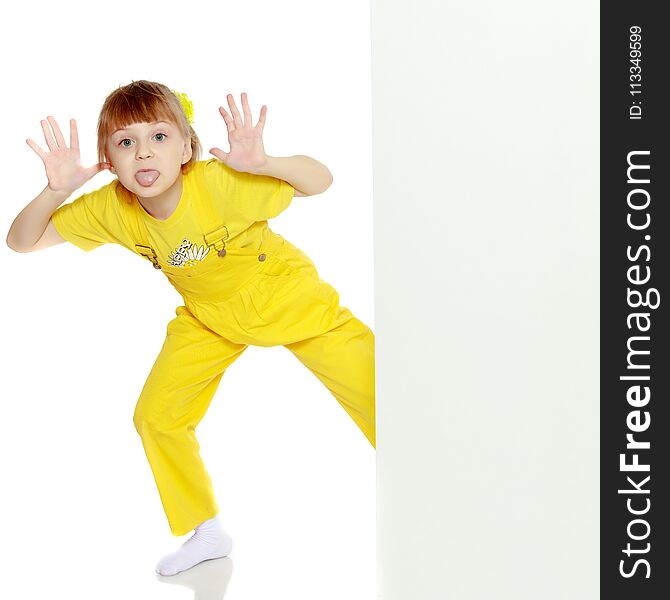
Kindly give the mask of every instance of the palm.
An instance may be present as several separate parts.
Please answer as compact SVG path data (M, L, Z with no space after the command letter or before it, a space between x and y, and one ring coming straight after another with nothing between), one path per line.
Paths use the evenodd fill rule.
M78 136L75 119L70 120L70 147L68 147L58 125L53 117L48 117L48 121L41 121L42 127L47 145L50 151L46 152L30 139L26 140L28 144L40 157L44 164L50 188L55 191L65 191L70 193L78 188L99 171L108 167L108 163L98 163L92 167L86 168L81 165Z
M236 129L229 133L229 140L230 150L227 156L226 163L233 168L237 170L247 170L261 166L265 163L266 157L263 144L261 132L252 128L250 132L247 128L242 129Z
M213 148L210 153L222 160L225 164L238 171L252 173L265 164L268 158L265 152L262 137L266 113L266 106L262 106L259 120L256 126L252 126L252 117L245 92L242 93L242 102L244 119L240 116L231 94L227 95L232 117L227 114L223 107L218 108L228 128L228 140L231 150L227 153L219 148Z
M48 153L43 160L50 187L55 190L64 189L70 184L75 187L80 187L86 180L84 169L81 164L79 151L71 148L65 148Z

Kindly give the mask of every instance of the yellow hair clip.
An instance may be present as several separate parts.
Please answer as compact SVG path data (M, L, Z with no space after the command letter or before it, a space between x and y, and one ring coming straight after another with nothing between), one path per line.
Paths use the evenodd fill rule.
M175 90L172 90L180 102L184 111L187 121L190 126L193 122L194 110L192 101L189 99L185 93L176 92Z

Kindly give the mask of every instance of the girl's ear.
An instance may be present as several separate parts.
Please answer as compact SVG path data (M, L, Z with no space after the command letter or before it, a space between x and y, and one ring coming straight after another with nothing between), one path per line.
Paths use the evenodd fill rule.
M185 146L182 161L182 165L185 164L191 159L193 152L190 137L189 139L185 141Z

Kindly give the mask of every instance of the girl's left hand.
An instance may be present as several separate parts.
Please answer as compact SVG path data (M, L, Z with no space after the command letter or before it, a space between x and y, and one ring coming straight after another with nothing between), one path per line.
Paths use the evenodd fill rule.
M267 109L266 105L262 106L260 116L256 126L252 126L252 117L249 107L246 93L241 93L244 121L240 115L234 101L232 94L226 95L232 115L232 119L222 106L218 108L227 126L230 149L228 154L219 148L212 148L209 152L226 164L237 171L254 173L265 165L268 159L263 146L262 135Z

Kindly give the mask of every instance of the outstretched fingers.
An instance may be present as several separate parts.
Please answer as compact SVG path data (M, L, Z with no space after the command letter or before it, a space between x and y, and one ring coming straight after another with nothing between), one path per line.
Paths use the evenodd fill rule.
M68 149L63 135L54 117L48 115L47 120L40 120L41 125L49 151L56 151L60 149ZM76 123L75 119L70 119L70 148L78 152L79 150L79 141ZM26 142L34 152L36 152L43 161L49 153L44 150L35 142L31 139L26 139Z
M228 102L230 111L232 115L236 125L236 127L239 122L240 127L244 125L244 124L234 101L232 94L228 94L227 97Z
M223 118L230 132L237 128L250 127L258 128L262 132L265 124L267 111L267 105L262 105L259 119L255 126L253 126L253 119L248 100L248 95L245 93L241 93L244 120L241 116L237 108L232 94L227 94L227 99L231 116L226 111L223 106L219 106L219 111Z
M242 93L241 96L245 125L251 126L253 122L251 113L248 102L248 98L246 93Z
M222 106L219 106L219 111L223 118L229 130L230 131L234 130L235 127L232 118L230 117Z
M109 168L111 165L108 163L104 162L102 163L98 163L86 169L87 177L91 177L99 172Z
M228 155L229 154L225 152L221 149L217 147L216 147L209 150L210 153L220 160L225 163L227 159Z
M77 128L75 119L70 119L70 145L72 149L79 150L79 142Z
M65 148L66 144L65 140L57 123L54 117L50 116L49 115L48 119L51 126L54 132L57 144L61 148Z
M261 108L260 116L256 126L262 133L264 126L266 120L267 106L263 105Z
M48 147L51 152L57 149L57 145L52 132L49 126L49 124L45 119L40 121L45 138Z
M40 158L44 160L46 156L47 153L38 146L34 141L30 139L26 139L26 143L37 153Z

